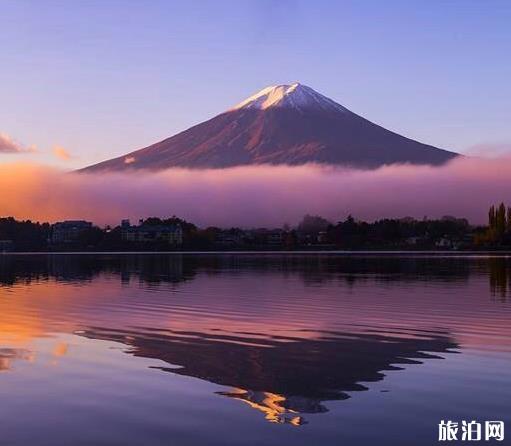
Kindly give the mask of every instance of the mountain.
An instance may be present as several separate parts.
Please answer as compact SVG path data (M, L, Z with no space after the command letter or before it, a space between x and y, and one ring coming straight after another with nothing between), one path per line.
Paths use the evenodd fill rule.
M387 130L367 120L305 85L294 83L287 85L278 85L265 88L224 113L160 142L117 158L88 167L84 171L97 171L145 169L158 170L176 166L192 168L218 168L243 165L262 164L275 164L298 165L308 163L317 163L367 168L375 168L384 164L403 163L439 165L459 155L415 141Z

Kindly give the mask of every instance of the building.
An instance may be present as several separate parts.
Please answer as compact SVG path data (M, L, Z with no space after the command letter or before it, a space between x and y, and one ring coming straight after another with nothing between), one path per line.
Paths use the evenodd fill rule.
M181 246L183 241L183 234L181 225L177 224L165 225L159 225L145 224L142 220L138 226L131 226L128 220L123 220L121 224L122 239L129 242L148 243L165 243L174 246Z
M406 245L415 246L420 244L424 242L424 238L419 236L412 236L405 239L405 243Z
M282 245L284 241L285 231L278 229L268 230L266 237L266 241L268 245L274 246L278 246Z
M83 232L93 228L93 223L81 220L71 220L69 221L58 222L52 225L51 243L56 244L62 244L71 243L77 241L79 237Z
M287 233L281 229L275 229L259 228L257 229L252 229L245 231L243 237L246 242L255 246L259 246L263 247L269 246L271 247L282 246L284 242Z
M324 244L329 242L328 234L327 231L319 231L317 234L317 242L320 244Z
M221 230L215 234L215 244L221 247L237 247L244 244L244 231L237 229L230 229L228 230Z
M461 243L459 241L455 240L452 239L445 235L435 242L435 246L438 248L445 249L458 249Z

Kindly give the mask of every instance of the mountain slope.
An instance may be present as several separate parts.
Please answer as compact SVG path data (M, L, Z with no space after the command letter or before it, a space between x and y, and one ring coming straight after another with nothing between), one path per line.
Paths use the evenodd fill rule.
M84 171L99 171L145 169L156 170L177 166L192 168L217 168L255 164L277 164L298 165L312 162L366 168L374 168L385 164L404 163L439 165L453 158L458 154L420 143L387 130L353 113L346 108L306 86L296 83L265 88L226 112L158 143L117 158L88 167Z

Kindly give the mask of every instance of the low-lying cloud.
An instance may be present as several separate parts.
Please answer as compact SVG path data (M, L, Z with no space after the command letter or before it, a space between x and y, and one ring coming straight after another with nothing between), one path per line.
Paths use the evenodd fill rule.
M450 215L466 217L476 224L486 220L488 206L493 203L503 201L511 204L511 159L488 160L471 158L456 159L443 167L413 166L388 166L372 171L353 170L310 165L297 167L277 166L254 166L212 170L171 169L158 173L141 172L97 174L71 173L35 164L0 164L0 215L43 221L84 218L102 224L117 224L121 218L137 219L149 216L163 216L178 215L203 226L213 225L227 227L281 226L285 223L296 224L305 213L318 214L335 221L343 219L350 213L357 218L370 220L386 217L412 216L417 218Z

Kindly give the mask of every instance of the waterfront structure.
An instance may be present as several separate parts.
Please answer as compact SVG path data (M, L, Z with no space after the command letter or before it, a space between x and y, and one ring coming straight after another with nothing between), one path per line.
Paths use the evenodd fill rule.
M181 246L183 242L183 234L181 224L176 224L160 225L146 224L141 220L139 226L131 226L129 220L123 220L121 224L122 237L123 241L145 243L165 243L174 246Z
M72 243L78 240L81 234L90 229L92 229L93 223L82 220L70 220L68 221L58 222L52 225L51 238L51 244L63 244Z

